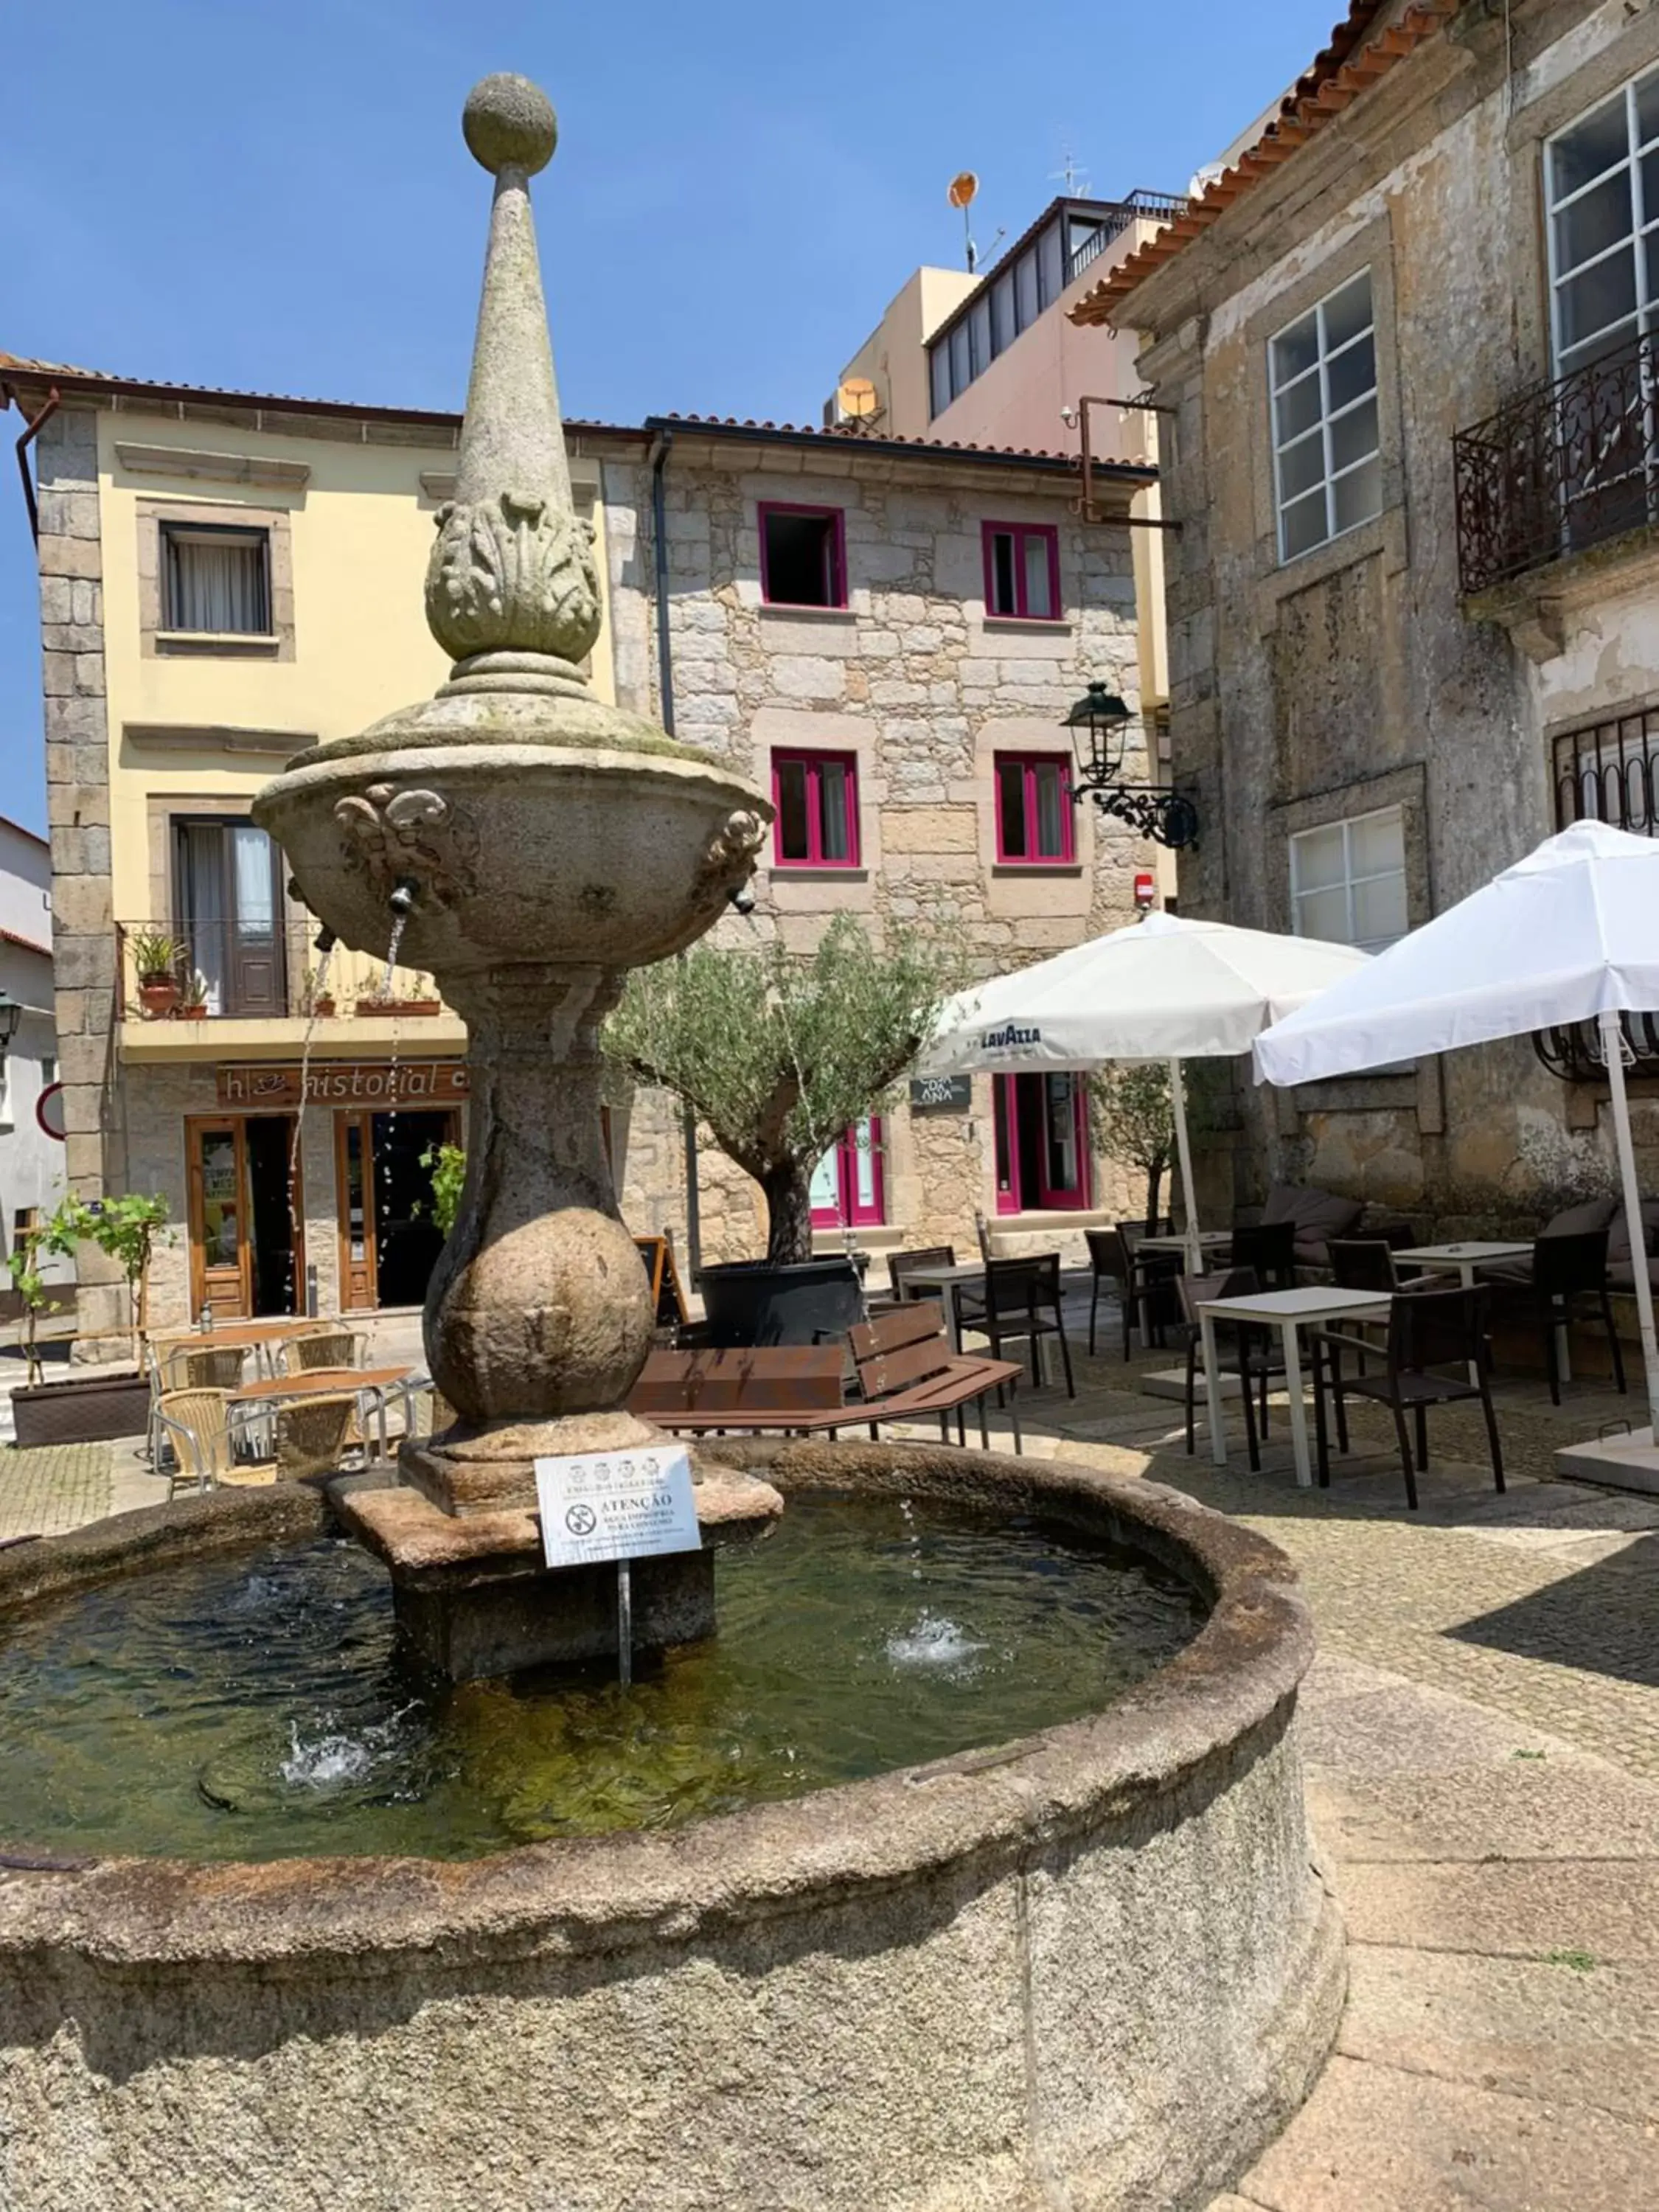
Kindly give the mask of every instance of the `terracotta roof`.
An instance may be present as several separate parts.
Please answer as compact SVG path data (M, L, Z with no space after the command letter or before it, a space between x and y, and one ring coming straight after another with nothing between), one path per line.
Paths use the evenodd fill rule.
M1463 0L1415 0L1394 25L1366 36L1385 9L1389 0L1355 0L1347 19L1334 31L1330 45L1298 81L1261 137L1190 203L1187 211L1122 261L1068 311L1076 325L1110 324L1119 308L1142 281L1178 255L1237 200L1441 28L1458 12Z
M203 402L258 410L432 426L451 434L459 430L463 417L458 413L392 407L121 377L111 373L19 356L0 350L0 388L12 377L74 386L94 396L121 396L145 401ZM1025 461L1039 465L1078 465L1079 455L1063 451L989 447L925 438L906 438L844 426L829 428L756 419L672 413L648 416L642 426L618 425L567 416L568 428L642 440L661 428L765 435L828 445L836 443L988 459L1000 462ZM1139 464L1096 463L1097 471L1154 482L1157 471Z
M0 941L51 960L52 957L51 946L39 943L7 928L0 926Z
M1041 465L1079 467L1079 454L1060 449L995 447L866 430L850 425L823 428L762 419L672 413L647 417L646 427L744 434L756 437L771 435L820 445L855 445L875 450L891 449L932 454L951 454L1003 462L1024 461ZM1096 471L1155 482L1157 468L1145 464L1096 460Z
M9 816L0 814L0 828L8 829L33 842L44 850L49 850L49 840Z

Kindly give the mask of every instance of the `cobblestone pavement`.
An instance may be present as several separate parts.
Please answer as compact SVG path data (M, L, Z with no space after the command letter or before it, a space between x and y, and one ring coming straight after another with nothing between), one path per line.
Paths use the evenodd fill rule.
M24 1536L58 1534L109 1513L114 1505L114 1447L106 1443L58 1445L21 1449L10 1445L0 1451L0 1542Z
M1504 1382L1497 1402L1509 1487L1501 1497L1492 1486L1478 1408L1448 1407L1430 1415L1431 1469L1419 1478L1421 1510L1409 1512L1388 1416L1370 1406L1353 1410L1350 1457L1334 1459L1329 1491L1296 1486L1283 1411L1275 1412L1261 1475L1248 1473L1237 1409L1231 1409L1231 1467L1212 1467L1200 1407L1195 1456L1185 1454L1182 1407L1136 1389L1144 1370L1170 1364L1156 1356L1132 1363L1085 1356L1077 1362L1078 1398L1048 1389L1029 1396L1024 1419L1029 1448L1147 1474L1245 1522L1284 1547L1299 1567L1324 1650L1384 1668L1553 1733L1637 1773L1659 1780L1659 1499L1553 1480L1551 1454L1559 1444L1587 1437L1632 1407L1606 1385L1571 1384L1557 1410L1540 1385Z

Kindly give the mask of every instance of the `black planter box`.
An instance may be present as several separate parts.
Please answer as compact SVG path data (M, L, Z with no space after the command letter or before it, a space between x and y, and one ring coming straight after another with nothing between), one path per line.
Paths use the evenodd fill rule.
M698 1279L708 1322L708 1342L716 1346L811 1345L843 1334L864 1318L859 1271L850 1257L833 1256L780 1267L765 1261L744 1261L704 1267Z
M149 1422L150 1391L147 1380L135 1370L123 1374L18 1388L11 1395L17 1445L26 1447L118 1439L144 1435Z

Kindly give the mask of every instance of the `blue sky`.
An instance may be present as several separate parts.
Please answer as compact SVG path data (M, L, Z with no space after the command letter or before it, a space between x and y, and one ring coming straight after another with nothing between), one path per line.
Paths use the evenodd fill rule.
M510 0L79 0L76 7L35 10L7 45L0 146L0 349L143 377L436 408L462 402L488 193L458 134L459 103L477 76L505 67L537 77L559 108L563 143L535 190L550 314L566 411L621 422L672 409L814 421L838 370L915 264L959 258L962 224L944 198L950 176L968 166L982 179L975 228L986 259L1000 225L1012 239L1053 193L1068 148L1097 195L1180 187L1303 69L1328 37L1336 1L1054 0L1028 9L975 0L836 1L656 0L565 8ZM44 827L35 571L9 453L0 484L0 812ZM8 445L22 425L9 411L0 421Z

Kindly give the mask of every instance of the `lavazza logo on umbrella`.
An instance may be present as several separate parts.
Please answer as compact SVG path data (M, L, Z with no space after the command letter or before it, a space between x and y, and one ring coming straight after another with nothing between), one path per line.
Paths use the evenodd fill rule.
M1023 1026L1011 1022L981 1034L981 1050L1004 1050L1016 1048L1032 1047L1041 1044L1041 1028Z

